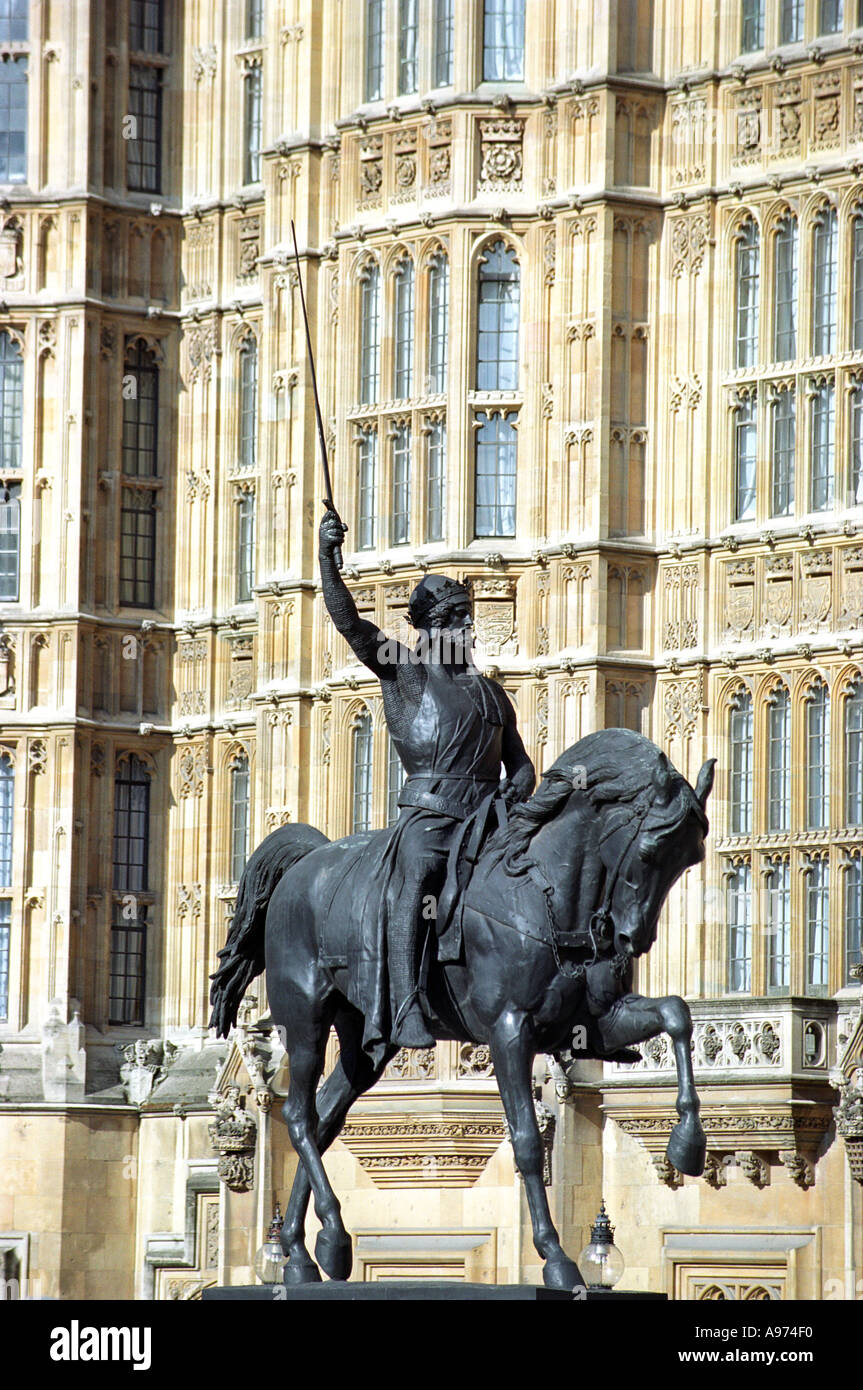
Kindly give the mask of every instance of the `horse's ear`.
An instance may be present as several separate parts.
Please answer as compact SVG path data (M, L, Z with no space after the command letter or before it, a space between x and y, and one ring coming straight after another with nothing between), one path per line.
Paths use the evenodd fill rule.
M658 760L654 769L653 782L657 793L663 802L668 802L672 785L671 773L667 760L663 757Z
M704 762L699 772L695 790L696 798L704 809L713 785L716 761L715 757Z

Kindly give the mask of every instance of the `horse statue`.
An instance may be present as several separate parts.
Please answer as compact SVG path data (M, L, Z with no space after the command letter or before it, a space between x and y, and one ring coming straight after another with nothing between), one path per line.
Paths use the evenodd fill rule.
M635 1062L641 1056L630 1048L665 1031L673 1041L678 1077L677 1122L668 1139L667 1158L677 1171L698 1177L703 1171L706 1147L692 1071L690 1009L679 996L650 999L631 992L632 961L653 946L661 905L680 874L703 859L708 828L705 807L712 785L715 759L703 764L694 790L654 743L630 730L610 729L591 734L565 751L547 771L537 792L488 835L467 882L461 882L448 934L457 928L458 950L438 951L431 931L424 1009L436 1038L489 1045L518 1168L522 1176L546 1286L569 1291L584 1285L576 1263L565 1253L551 1218L543 1180L543 1155L530 1084L537 1053ZM353 894L374 892L378 886L362 870L369 833L332 842L310 825L277 828L252 854L242 875L235 914L211 991L212 1027L226 1037L247 986L264 968L272 1019L282 1034L290 1062L290 1086L283 1112L299 1162L281 1233L287 1285L320 1281L319 1266L333 1280L348 1279L353 1249L321 1157L339 1134L351 1105L378 1080L399 1046L391 1043L372 1053L364 1045L364 1001L356 988L351 949L357 926L349 911ZM303 1236L311 1193L321 1225L312 1261ZM340 1046L338 1062L319 1090L328 1037L334 1026Z

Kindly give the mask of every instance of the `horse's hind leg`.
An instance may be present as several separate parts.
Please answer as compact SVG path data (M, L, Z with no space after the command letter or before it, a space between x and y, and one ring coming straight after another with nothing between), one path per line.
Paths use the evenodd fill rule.
M349 1275L352 1259L351 1243L341 1218L340 1205L324 1169L317 1140L316 1088L322 1072L328 1031L328 1021L323 1027L321 1019L288 1047L291 1073L289 1093L282 1110L292 1141L310 1183L317 1215L323 1226L316 1243L316 1255L324 1271L333 1279L345 1279Z
M316 1140L319 1153L323 1154L340 1132L347 1114L354 1101L377 1081L396 1049L392 1047L377 1068L362 1050L363 1018L354 1010L346 1007L334 1020L340 1043L340 1055L332 1073L317 1093L317 1119ZM305 1168L302 1164L296 1173L282 1229L282 1247L288 1258L284 1279L288 1285L319 1280L317 1268L307 1250L304 1239L305 1220L311 1187ZM350 1272L351 1253L349 1247L347 1268L337 1275L324 1262L324 1268L332 1278L347 1278ZM316 1247L316 1252L323 1262L322 1252Z

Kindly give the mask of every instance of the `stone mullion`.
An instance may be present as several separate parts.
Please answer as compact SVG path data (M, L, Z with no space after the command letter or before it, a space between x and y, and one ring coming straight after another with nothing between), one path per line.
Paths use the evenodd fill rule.
M449 548L462 548L474 539L474 479L475 441L472 412L468 406L464 383L473 384L477 293L475 259L471 255L473 239L469 228L462 226L452 230L450 245L450 333L448 363L448 383L446 510L444 538Z
M611 402L612 352L614 320L610 300L606 299L596 307L597 371L597 436L594 453L596 485L592 505L585 504L585 530L590 537L599 540L607 539L609 528L611 447ZM601 248L602 283L607 283L613 271L614 246L613 242L614 208L606 204L597 211L597 239ZM603 611L597 613L598 623L604 628L606 620L604 598L600 593L597 606ZM613 138L610 157L613 165Z

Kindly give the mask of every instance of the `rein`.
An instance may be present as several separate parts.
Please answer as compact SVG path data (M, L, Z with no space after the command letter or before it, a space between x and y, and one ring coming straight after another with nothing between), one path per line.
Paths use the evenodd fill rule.
M612 922L611 905L624 860L632 848L653 805L653 798L644 796L635 803L636 815L635 826L625 848L618 857L612 869L607 873L602 902L589 918L587 930L593 953L590 964L597 962L603 941L607 942L609 926ZM580 932L561 932L556 923L551 901L554 887L536 861L532 860L529 865L547 881L540 887L543 893L552 949L556 965L561 974L571 978L583 974L585 969L584 965L565 962L561 959L560 950L573 948L582 944ZM599 848L619 827L615 827L600 835L598 843Z

